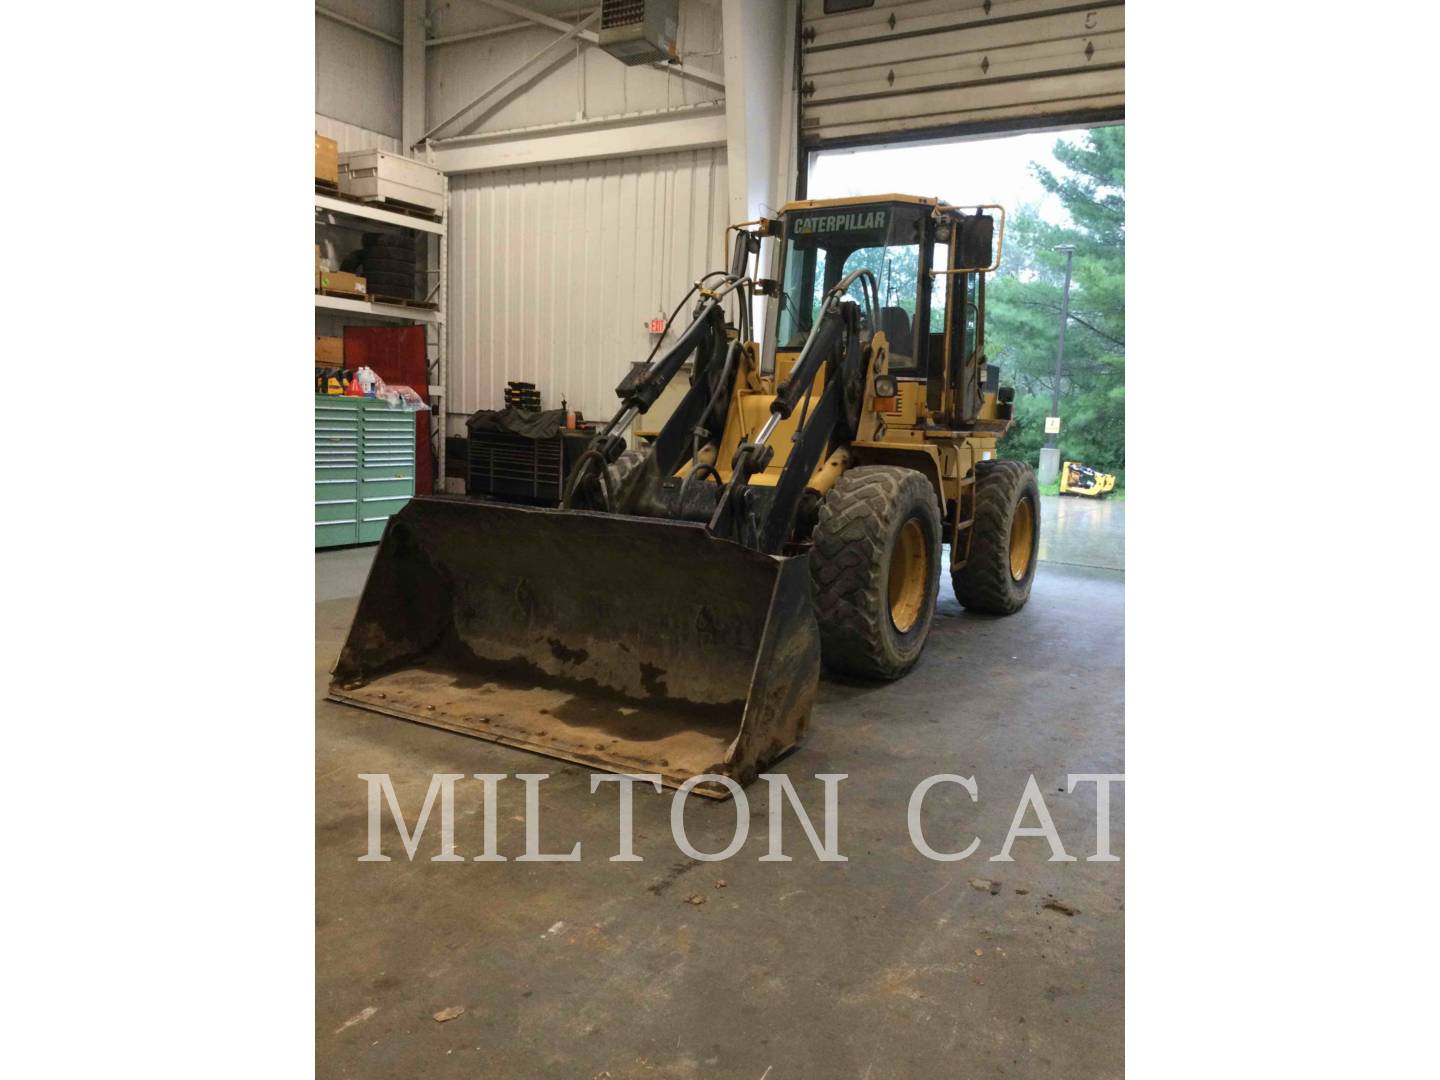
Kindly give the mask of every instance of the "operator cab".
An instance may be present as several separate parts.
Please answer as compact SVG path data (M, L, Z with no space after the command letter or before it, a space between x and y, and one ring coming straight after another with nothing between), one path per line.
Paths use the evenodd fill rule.
M981 389L973 378L961 379L961 371L978 369L976 326L983 273L955 273L953 268L969 264L952 259L955 211L934 199L892 195L883 201L827 200L789 204L782 212L781 264L778 269L779 294L765 369L773 372L776 359L798 354L821 310L824 295L847 274L863 266L873 272L879 295L878 327L868 325L862 280L853 282L847 294L859 306L863 329L883 331L890 347L889 370L899 381L926 382L925 398L931 411L940 410L947 396L942 391L947 379L954 382L961 417L974 417L981 405Z

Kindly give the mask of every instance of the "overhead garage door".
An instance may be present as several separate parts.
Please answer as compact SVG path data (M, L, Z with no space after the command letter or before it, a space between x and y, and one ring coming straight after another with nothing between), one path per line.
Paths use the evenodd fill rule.
M801 135L806 148L861 144L1065 123L1093 123L1124 118L1124 0L1082 6L1046 0L877 0L865 7L862 0L804 0L801 36Z

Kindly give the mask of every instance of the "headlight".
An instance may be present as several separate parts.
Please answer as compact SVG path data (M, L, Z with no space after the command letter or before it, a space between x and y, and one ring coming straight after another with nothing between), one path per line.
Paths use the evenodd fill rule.
M895 380L892 376L883 374L875 376L874 383L874 395L878 398L892 398L897 396L898 388Z

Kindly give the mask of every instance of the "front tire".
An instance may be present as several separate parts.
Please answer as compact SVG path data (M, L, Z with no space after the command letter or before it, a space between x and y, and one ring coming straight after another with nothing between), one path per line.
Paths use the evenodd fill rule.
M917 470L889 466L863 466L845 472L821 503L810 559L823 662L833 671L862 678L893 680L908 672L922 653L932 625L939 578L941 525L938 503L931 483Z
M1040 523L1038 486L1032 468L1024 462L991 460L977 463L975 509L968 559L960 570L952 567L952 583L958 601L969 610L993 614L1012 614L1020 610L1028 600L1036 569Z

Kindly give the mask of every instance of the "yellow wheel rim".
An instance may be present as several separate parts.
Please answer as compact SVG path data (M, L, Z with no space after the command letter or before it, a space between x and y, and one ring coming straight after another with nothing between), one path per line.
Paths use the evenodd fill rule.
M1023 580L1029 569L1035 532L1034 509L1030 499L1022 498L1017 506L1010 533L1010 566L1012 578L1016 581Z
M896 542L889 571L888 586L891 619L897 631L905 634L915 625L924 607L929 576L929 553L922 528L916 519L910 518L902 527Z

